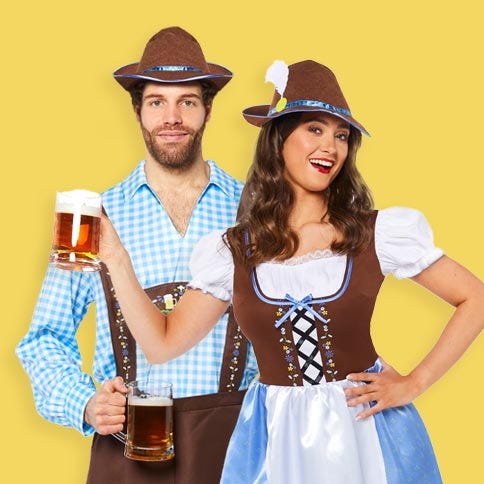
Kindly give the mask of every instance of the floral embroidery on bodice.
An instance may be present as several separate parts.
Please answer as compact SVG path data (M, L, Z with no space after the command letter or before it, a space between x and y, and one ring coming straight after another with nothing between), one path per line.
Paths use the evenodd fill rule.
M263 294L258 284L256 270L252 271L252 284L255 292L262 301L276 306L274 327L280 332L279 344L281 344L282 354L287 364L288 377L294 386L298 386L299 373L300 369L303 385L315 385L325 381L336 381L338 373L335 361L332 345L333 336L330 330L331 319L324 303L337 299L343 295L347 288L351 277L353 259L348 257L348 265L343 283L339 290L331 296L315 298L310 294L299 300L293 298L290 294L286 294L285 299L279 301L270 299Z

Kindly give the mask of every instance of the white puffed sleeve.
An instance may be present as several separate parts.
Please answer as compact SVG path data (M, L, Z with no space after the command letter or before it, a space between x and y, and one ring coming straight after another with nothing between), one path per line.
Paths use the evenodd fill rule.
M375 246L381 269L384 275L391 273L398 279L415 276L428 267L443 255L443 251L434 245L432 230L424 215L419 211L414 209L401 207L391 207L378 212L375 228Z
M226 230L218 230L210 233L201 238L195 246L191 256L190 267L192 278L188 285L190 288L202 290L205 293L209 293L220 300L227 301L231 301L233 288L233 279L234 267L232 255L229 249L224 242L222 236Z

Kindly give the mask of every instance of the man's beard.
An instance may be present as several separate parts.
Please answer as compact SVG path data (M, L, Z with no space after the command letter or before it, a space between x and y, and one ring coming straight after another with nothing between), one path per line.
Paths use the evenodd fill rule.
M157 127L150 132L141 124L142 132L146 147L152 158L165 168L178 171L186 170L192 166L201 152L201 143L203 134L205 127L204 123L201 128L197 131L184 127L177 127L177 129L183 129L187 134L187 140L183 143L160 143L156 134L163 128Z

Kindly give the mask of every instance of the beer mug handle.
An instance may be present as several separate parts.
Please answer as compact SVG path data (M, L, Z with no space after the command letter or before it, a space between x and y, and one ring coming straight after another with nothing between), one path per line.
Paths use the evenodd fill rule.
M126 434L122 432L117 432L117 433L110 434L119 441L124 444L126 443Z

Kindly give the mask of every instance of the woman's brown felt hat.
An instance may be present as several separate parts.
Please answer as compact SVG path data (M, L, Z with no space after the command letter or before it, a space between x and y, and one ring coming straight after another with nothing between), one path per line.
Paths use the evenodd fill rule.
M203 52L197 40L190 34L179 27L170 27L161 30L150 39L146 45L140 62L127 65L116 70L113 75L116 80L124 89L129 90L140 81L166 82L170 83L209 80L219 91L232 79L233 73L225 67L215 64L206 62Z
M288 66L287 83L282 97L276 89L271 104L255 106L245 109L242 114L249 123L259 127L274 119L289 113L297 112L320 111L329 113L346 121L364 134L370 136L364 127L357 121L353 117L335 76L329 68L312 60L305 60Z

